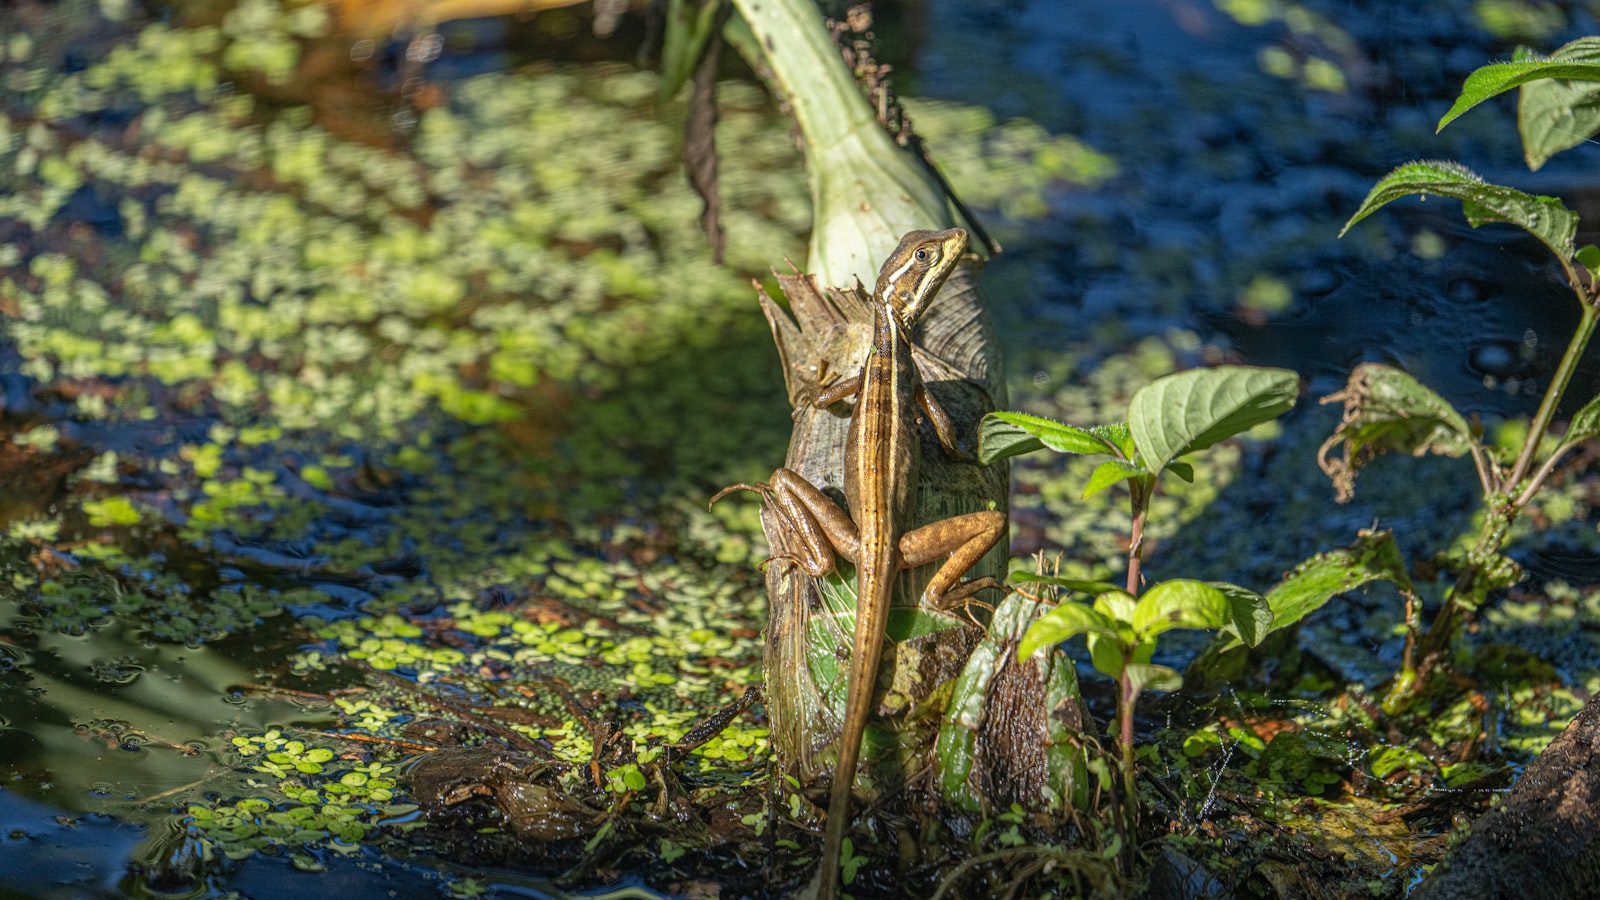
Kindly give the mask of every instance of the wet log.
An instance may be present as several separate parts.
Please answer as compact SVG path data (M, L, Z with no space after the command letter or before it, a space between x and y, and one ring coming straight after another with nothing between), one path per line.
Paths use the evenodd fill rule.
M868 70L855 47L848 66L813 0L733 0L746 32L733 28L730 38L794 115L803 141L814 216L807 269L818 277L779 276L788 307L762 298L781 358L795 423L785 464L840 500L848 417L837 410L816 410L808 402L819 383L858 372L869 344L871 312L856 282L874 280L878 267L906 230L960 226L981 232L934 170L909 149L915 143L904 120L892 129L884 111L893 104L881 83L869 104L855 75ZM1017 802L1055 810L1083 795L1082 746L1072 731L1085 719L1069 660L1014 661L1014 640L1039 611L1015 596L999 609L1000 633L986 633L980 624L919 607L932 566L900 575L893 604L903 620L910 611L919 627L901 635L883 655L874 721L868 728L857 787L893 789L918 772L932 777L946 801L963 808ZM762 521L775 558L766 575L770 609L765 664L773 746L781 768L809 783L830 771L846 690L843 674L851 643L838 618L853 613L853 579L812 579L781 557L792 550L793 535L768 511ZM970 446L983 414L1007 403L998 347L977 277L980 262L975 256L954 272L926 312L913 342L919 371ZM1007 509L1008 468L950 461L924 427L921 472L911 527L966 512ZM1009 548L1000 545L971 574L1004 576Z
M1592 699L1556 740L1530 765L1502 803L1475 822L1469 836L1437 867L1412 896L1417 900L1479 900L1483 898L1563 898L1600 896L1600 696Z
M851 640L825 614L824 585L782 558L795 549L782 521L767 508L761 519L775 559L766 572L770 610L765 665L774 747L782 767L808 782L831 768L830 748L841 726L843 679L831 684L817 656L848 654ZM842 502L842 474L849 417L836 411L814 409L809 402L821 380L859 371L870 340L871 314L867 299L858 290L822 289L810 276L779 275L788 309L763 294L761 298L781 360L795 422L785 464ZM949 412L966 440L974 439L977 420L1005 396L992 332L975 284L977 265L974 261L954 273L930 308L918 333L916 359L930 390ZM893 677L878 706L880 716L902 716L925 703L937 687L956 678L981 634L971 627L956 627L896 644L886 652L883 670ZM928 428L923 428L922 466L912 527L969 511L1006 508L1008 473L1004 465L981 467L948 459ZM936 564L901 574L894 605L914 608ZM1007 547L997 547L972 574L1004 576ZM931 744L931 731L925 740L896 738L897 745Z

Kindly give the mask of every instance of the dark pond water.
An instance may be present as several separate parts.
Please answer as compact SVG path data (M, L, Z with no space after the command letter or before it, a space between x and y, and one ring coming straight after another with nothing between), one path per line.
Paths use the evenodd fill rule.
M359 618L362 609L474 625L447 647L472 659L480 687L527 634L488 616L533 594L596 610L647 636L730 661L729 684L754 680L760 598L748 538L697 511L709 488L761 472L782 452L775 367L744 278L801 249L807 219L799 162L761 94L727 91L731 269L712 268L675 162L674 124L629 70L651 28L639 12L624 12L609 38L592 38L588 11L450 23L435 37L360 37L275 4L13 4L0 16L0 300L7 320L0 602L0 894L87 897L166 892L288 896L311 888L350 896L535 896L548 887L513 868L459 869L440 853L361 839L413 814L370 795L358 814L367 832L248 849L196 824L191 806L211 808L271 792L258 760L237 749L285 727L310 735L384 713L337 706L327 693L363 680L337 660L354 647L375 669L450 684L454 660L416 650L414 627ZM997 134L997 121L1029 119L1044 131L1016 165L986 173L1033 204L991 217L1006 252L988 273L1017 403L1079 420L1110 408L1132 378L1228 358L1301 371L1317 398L1364 360L1401 365L1490 426L1534 407L1576 316L1556 269L1510 229L1469 229L1452 202L1407 203L1335 236L1377 176L1415 157L1457 158L1489 177L1600 211L1592 141L1530 176L1521 165L1509 100L1431 132L1466 73L1524 41L1547 49L1600 26L1584 11L1512 3L930 2L882 13L883 51L927 116ZM1471 502L1462 469L1396 466L1353 506L1333 509L1310 455L1335 420L1309 399L1286 421L1281 450L1247 462L1260 479L1213 494L1208 527L1173 524L1152 563L1190 574L1266 577L1379 519L1418 547L1459 534ZM1600 581L1593 526L1530 539L1524 560L1541 577L1591 589ZM1076 537L1048 523L1059 510L1019 497L1017 550L1054 547L1093 565L1106 559L1111 526ZM1071 136L1114 162L1115 174L1092 180L1032 176L1051 136ZM1350 664L1354 680L1392 667L1395 644L1361 634L1366 612L1333 621L1364 662ZM671 713L728 697L723 683L657 688ZM639 613L637 584L709 611ZM730 740L722 768L706 777L743 778L748 754ZM1600 355L1581 367L1573 397L1600 391ZM544 646L537 664L584 678L581 665ZM994 184L956 185L995 206ZM240 850L232 864L187 859Z

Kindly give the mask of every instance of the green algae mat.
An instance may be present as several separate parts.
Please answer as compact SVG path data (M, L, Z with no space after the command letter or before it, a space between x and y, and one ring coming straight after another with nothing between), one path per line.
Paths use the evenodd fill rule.
M659 99L656 75L616 64L502 66L403 96L348 53L321 7L261 1L160 15L109 0L0 12L0 312L4 312L0 636L0 788L14 832L0 885L30 894L275 892L285 872L316 871L362 895L528 889L532 871L602 885L645 874L660 891L684 892L678 859L750 870L732 880L754 885L773 847L767 819L801 795L769 788L764 714L741 697L760 680L762 547L752 506L704 507L715 486L769 469L786 439L780 379L750 282L801 251L810 216L799 158L784 122L750 83L725 84L718 139L740 150L723 164L727 264L713 264L679 160L682 109ZM930 129L950 131L950 164L992 199L1111 169L1076 141L970 108L922 104ZM430 825L404 787L408 768L442 748L460 749L457 770L416 772L443 804L454 790L512 795L525 815ZM470 749L487 743L516 752L518 781ZM652 808L644 823L607 814L634 799ZM709 808L728 818L690 825L685 810Z

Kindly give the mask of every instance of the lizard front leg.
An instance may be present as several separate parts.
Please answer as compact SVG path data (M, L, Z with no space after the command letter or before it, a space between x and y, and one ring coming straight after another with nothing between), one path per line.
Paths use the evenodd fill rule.
M999 511L981 511L956 516L925 525L902 536L899 545L904 568L912 568L929 563L944 556L949 555L930 580L924 594L928 603L937 608L946 608L987 588L1006 589L1000 580L988 576L962 582L961 578L999 542L1007 530L1007 517Z
M820 578L836 572L835 554L855 564L858 558L860 543L859 532L848 513L822 491L793 470L782 467L775 470L768 483L729 485L712 498L713 503L735 490L750 490L762 493L792 528L800 551L794 559L809 576Z

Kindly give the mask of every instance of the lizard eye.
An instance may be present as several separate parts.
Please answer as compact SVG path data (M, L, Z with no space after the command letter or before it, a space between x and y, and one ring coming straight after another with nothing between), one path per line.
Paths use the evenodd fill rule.
M919 248L914 253L914 258L920 262L926 262L930 257L930 252L925 248Z

